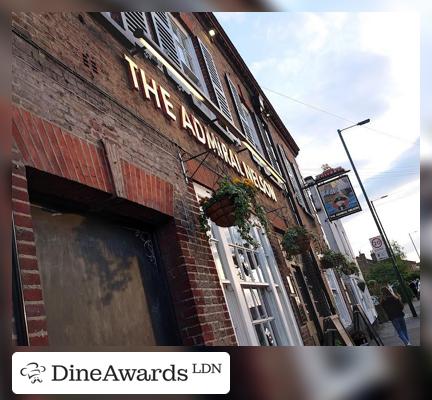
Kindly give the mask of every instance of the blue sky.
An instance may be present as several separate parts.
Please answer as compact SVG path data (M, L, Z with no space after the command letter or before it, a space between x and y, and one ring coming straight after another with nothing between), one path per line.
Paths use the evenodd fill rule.
M386 194L390 196L375 204L390 238L402 243L410 259L417 259L407 232L419 231L419 201L420 69L420 19L418 14L409 12L281 12L277 13L215 13L218 19L230 37L301 149L297 160L304 176L319 174L322 164L350 167L336 130L352 124L348 121L359 121L370 117L371 123L345 132L346 140L371 200ZM343 220L354 251L369 254L370 247L368 239L378 233L368 211L362 211ZM363 200L355 178L351 173L351 179L358 195ZM419 245L419 233L412 233L415 243Z

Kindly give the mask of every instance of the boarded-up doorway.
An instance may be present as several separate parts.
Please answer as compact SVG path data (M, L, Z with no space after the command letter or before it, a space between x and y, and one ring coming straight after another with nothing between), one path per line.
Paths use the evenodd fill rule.
M47 316L49 340L51 345L91 346L98 345L118 346L172 344L169 339L176 336L169 311L169 294L164 286L154 249L152 237L147 231L124 227L98 217L69 212L61 212L32 205L32 215L35 233L38 261L40 270Z

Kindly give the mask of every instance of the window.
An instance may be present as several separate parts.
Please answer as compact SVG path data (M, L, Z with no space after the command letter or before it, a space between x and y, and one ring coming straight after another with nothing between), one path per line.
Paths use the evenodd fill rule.
M266 149L267 157L270 163L276 171L281 175L281 171L273 146L268 129L268 128L264 122L255 114L255 118L264 144Z
M174 64L178 67L198 86L203 90L205 87L204 82L191 39L181 25L167 12L151 12L152 17L159 46L164 53L169 57Z
M344 326L344 327L348 327L351 323L351 317L348 309L343 297L340 286L335 274L335 270L329 269L325 271L325 272L328 283L332 291L333 297L334 297L338 314Z
M313 209L310 197L309 196L309 190L303 188L305 185L305 183L298 167L298 166L295 161L291 164L294 171L295 177L301 190L301 194L303 198L305 206L305 211L306 211L311 215L312 215L312 211Z
M226 78L236 109L241 125L244 136L250 143L254 145L261 154L263 154L263 150L250 113L246 106L242 102L238 91L235 85L226 73Z
M301 175L297 175L296 172L299 174L298 170L296 165L291 163L288 159L284 150L283 147L278 144L277 149L283 172L287 185L289 181L293 190L298 203L309 215L313 215L310 206L310 205L303 190L303 186L304 184Z
M210 222L211 228L209 240L221 284L239 345L261 345L265 346L288 345L302 345L302 341L293 312L280 276L268 238L260 228L254 227L251 232L254 238L261 245L256 249L252 248L244 242L240 236L236 227L221 228ZM195 189L199 199L210 195L211 192L195 183Z
M151 39L150 31L147 19L147 13L151 17L156 35L156 40L159 47L172 62L190 79L201 89L207 94L207 91L195 52L191 38L177 21L167 12L154 12L150 13L140 12L103 12L102 14L126 37L133 43L143 47L139 40L132 35L137 28L142 28L146 36ZM167 72L176 82L178 81L173 75Z

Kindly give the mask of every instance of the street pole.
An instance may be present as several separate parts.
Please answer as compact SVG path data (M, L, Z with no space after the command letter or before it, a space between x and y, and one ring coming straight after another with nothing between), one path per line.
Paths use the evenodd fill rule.
M415 250L419 259L420 259L420 256L416 246L412 238L411 233L409 233L409 236Z
M389 256L392 260L393 264L396 264L397 262L390 242L385 231L381 221L375 207L374 202L375 201L370 201L373 211L380 226L384 236L382 237L386 245L386 249L390 248L392 251L390 255L390 253L388 254Z
M387 241L387 246L391 247L391 245L386 233L383 226L378 214L375 207L374 202L372 199L371 203L372 209L381 228L383 233L384 233L383 239L386 243ZM390 253L389 256L390 257L391 257Z
M368 119L348 127L341 130L337 130L340 139L351 164L353 170L355 174L360 186L373 218L378 230L382 238L387 238L381 224L378 220L375 212L373 206L370 201L353 161L342 135L342 131L346 130L350 128L368 123L370 120ZM402 290L403 295L407 299L410 310L413 317L417 317L417 314L409 296L404 282L396 263L395 257L392 249L387 240L384 240L384 244L386 248L387 252L390 256L392 263L393 267Z

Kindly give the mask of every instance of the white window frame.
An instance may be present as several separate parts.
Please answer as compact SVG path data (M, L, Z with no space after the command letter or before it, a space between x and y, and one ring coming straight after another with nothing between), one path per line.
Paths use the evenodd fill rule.
M303 344L298 325L287 294L268 239L262 230L255 227L250 231L255 240L262 244L255 252L264 280L263 282L253 282L239 279L237 273L238 269L231 254L231 248L238 247L243 251L247 251L240 245L228 242L231 228L220 228L211 222L213 237L209 238L212 251L216 248L221 264L217 268L219 277L232 322L235 330L238 345L260 346L260 342L254 327L261 321L253 321L247 303L244 289L249 288L265 290L268 295L266 296L267 304L271 311L272 323L275 328L273 334L277 344L285 346L289 345L302 346ZM211 196L211 191L194 182L195 191L198 200Z
M340 318L344 326L347 327L351 325L352 321L348 308L339 283L336 276L336 272L332 269L327 269L325 272L326 278L335 300L337 310Z

